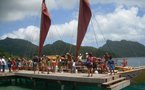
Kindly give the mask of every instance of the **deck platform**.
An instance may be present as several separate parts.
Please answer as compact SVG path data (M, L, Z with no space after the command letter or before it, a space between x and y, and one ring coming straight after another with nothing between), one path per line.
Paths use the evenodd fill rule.
M5 76L19 76L32 78L45 79L58 81L62 82L61 81L73 82L80 83L87 83L95 85L98 85L104 88L104 89L111 90L116 90L113 88L117 88L121 89L129 85L130 85L130 81L128 79L127 81L125 77L121 77L121 75L119 74L112 75L104 74L93 74L93 77L87 77L87 73L53 73L47 74L46 72L42 74L43 73L38 74L37 71L35 75L33 71L23 71L25 70L21 71L13 73L7 73L9 72L4 73L0 73L0 77Z
M15 76L15 73L10 73L7 71L4 73L0 72L0 77L11 76Z
M34 78L38 78L47 79L53 80L68 81L77 82L90 83L101 84L108 81L112 81L111 80L119 78L119 75L118 74L114 75L102 74L94 74L93 77L87 77L87 74L85 73L56 73L44 74L46 73L42 74L43 73L39 74L34 74L34 72L30 71L21 71L14 74L17 76L21 76Z

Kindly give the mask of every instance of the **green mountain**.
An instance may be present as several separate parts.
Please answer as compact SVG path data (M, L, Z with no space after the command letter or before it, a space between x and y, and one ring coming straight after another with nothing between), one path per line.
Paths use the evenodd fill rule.
M103 56L105 52L111 53L110 54L114 57L140 57L145 56L145 46L137 42L123 40L121 41L114 41L108 40L105 45L97 49L97 48L86 46L82 46L80 50L81 53L84 54L87 52L91 52L94 56ZM19 39L15 39L7 38L3 40L0 40L0 55L5 55L3 54L10 55L8 54L17 56L30 57L34 55L34 54L37 55L38 46L31 43L31 42L25 40ZM70 53L74 55L75 55L75 45L70 44L60 40L58 40L52 44L48 44L44 46L43 51L43 55L63 55L69 52Z
M114 41L108 40L105 45L104 45L100 48L101 50L110 51L113 53L114 53L120 57L141 57L145 56L145 46L137 42L123 40L119 41Z
M52 44L47 44L45 47L44 45L43 54L48 54L55 55L55 54L59 55L63 55L67 53L72 53L70 54L75 55L76 47L77 46L67 43L66 43L60 40L57 41ZM86 52L90 52L94 55L97 56L101 56L106 52L99 50L101 49L99 49L92 47L86 46L82 46L80 49L81 54L85 54Z
M35 45L28 41L20 39L15 39L7 38L3 40L0 40L0 49L1 49L7 52L12 55L19 56L31 57L32 56L35 54L37 54L37 50L38 46ZM43 51L43 55L63 55L69 52L70 53L74 55L75 55L75 47L76 49L75 45L70 44L59 40L57 41L52 44L48 44L44 46ZM93 55L97 56L101 56L106 52L99 50L101 49L95 49L97 48L86 46L82 46L84 47L81 47L80 51L83 55L84 54L87 52L91 52Z
M15 39L7 38L3 40L0 40L0 49L5 51L6 52L7 52L12 55L21 56L25 56L29 57L33 55L36 51L37 46L28 41L20 39Z
M5 57L7 58L12 55L10 55L10 54L1 49L0 50L0 57L6 56Z

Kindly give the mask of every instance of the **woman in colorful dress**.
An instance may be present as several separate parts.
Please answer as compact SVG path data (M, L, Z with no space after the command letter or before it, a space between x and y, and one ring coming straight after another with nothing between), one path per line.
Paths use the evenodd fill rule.
M15 73L16 69L17 65L16 67L16 61L14 57L12 60L12 69Z

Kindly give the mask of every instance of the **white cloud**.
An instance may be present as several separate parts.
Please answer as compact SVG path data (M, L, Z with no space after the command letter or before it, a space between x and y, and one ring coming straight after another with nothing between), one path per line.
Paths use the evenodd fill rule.
M42 0L10 0L12 1L6 0L1 0L0 7L0 13L1 11L0 17L0 21L14 21L23 19L28 16L33 16L37 15L37 16L39 15L40 17L41 8L41 4ZM64 9L72 9L76 8L77 5L77 8L79 4L79 0L46 0L46 3L48 7L49 11L52 10L59 9L57 10ZM145 8L145 4L144 0L90 0L91 5L92 4L101 4L99 3L103 4L107 4L114 3L116 5L121 5L132 6L136 6L141 8Z
M115 4L119 6L121 5L132 6L137 6L143 8L145 8L145 1L143 0L91 0L89 1L93 4L99 4L97 3L102 4Z
M0 17L0 21L14 21L23 19L27 16L31 16L38 15L38 10L40 13L40 6L41 0L22 0L24 1L20 0L10 0L12 1L6 0L2 0L0 4L0 10L1 12Z
M132 7L128 9L124 9L121 5L120 7L117 7L114 12L103 15L99 14L101 15L96 15L95 18L93 16L93 22L95 25L94 24L95 32L96 32L98 37L96 37L99 43L104 43L106 39L107 40L123 40L121 39L136 41L141 41L145 39L145 15L142 17L141 17L137 15L138 13L138 8L136 7ZM92 36L93 32L93 31L89 30L92 31L86 36L87 38ZM90 39L90 40L86 39L87 40L88 40L88 42L92 44L95 40ZM92 40L92 42L89 41L91 40ZM90 26L92 27L91 24Z
M21 28L17 30L6 34L1 37L1 39L3 39L7 37L13 38L17 38L27 40L33 42L34 44L38 44L38 42L39 36L38 38L39 34L39 28L34 26L29 26L25 28Z
M136 7L132 7L128 9L123 8L125 7L120 6L116 8L114 12L103 15L101 14L95 14L95 19L93 16L92 19L93 24L91 23L90 22L89 28L82 44L83 45L96 46L96 43L100 44L99 45L99 46L107 40L123 40L121 39L136 41L141 41L145 40L145 15L144 15L141 17L137 15L138 13L138 8ZM63 24L52 25L49 32L48 36L46 40L46 43L49 43L58 40L63 40L74 44L76 42L77 20L75 19L73 20L72 20ZM9 37L20 38L25 39L31 41L36 44L38 44L39 36L39 28L35 26L27 26L29 27L19 29L13 32L6 34L2 36L3 38L9 36ZM95 30L94 32L93 30L93 25ZM97 38L97 43L96 41ZM96 21L97 19L97 23Z
M42 0L10 0L12 1L6 0L2 0L0 4L0 10L1 12L0 17L0 21L14 21L23 19L28 16L40 16L41 10L41 6ZM46 0L46 5L47 5L49 10L56 9L57 9L58 5L57 6L56 0Z
M67 23L56 25L51 25L50 29L46 38L45 44L46 43L52 43L57 40L64 40L71 43L73 39L75 41L74 39L76 39L76 35L75 32L76 34L77 21L75 20L73 20ZM0 37L1 39L5 39L7 37L13 38L17 38L26 40L30 41L35 44L38 45L39 41L39 34L40 30L39 27L35 26L28 26L25 28L21 28L12 32L5 34Z
M51 44L53 41L59 40L63 40L70 43L74 43L76 40L76 33L77 27L76 29L77 25L77 20L73 19L75 20L72 20L63 24L52 25L50 28L50 30L48 34L48 37L46 41L50 42L48 41L50 41Z
M41 6L42 0L10 0L12 1L6 0L2 0L0 4L0 13L1 11L0 17L0 21L12 21L21 20L28 16L40 16L41 8ZM48 6L49 12L50 10L61 9L70 9L74 8L75 4L76 6L76 1L78 0L72 0L68 2L67 0L47 0L45 1L47 6Z

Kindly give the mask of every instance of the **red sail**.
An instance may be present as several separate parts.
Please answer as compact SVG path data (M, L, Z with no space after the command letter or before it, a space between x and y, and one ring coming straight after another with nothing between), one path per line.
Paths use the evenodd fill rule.
M45 0L43 0L42 5L42 9L41 18L41 22L40 35L39 47L38 52L39 57L42 53L42 50L44 42L46 37L51 24L51 20L49 16L49 15L45 2Z
M90 21L92 14L90 9L89 0L80 0L80 6L79 17L78 26L77 41L77 45L76 49L77 47L76 52L77 57L80 49L80 47L82 42L87 30L88 25Z

